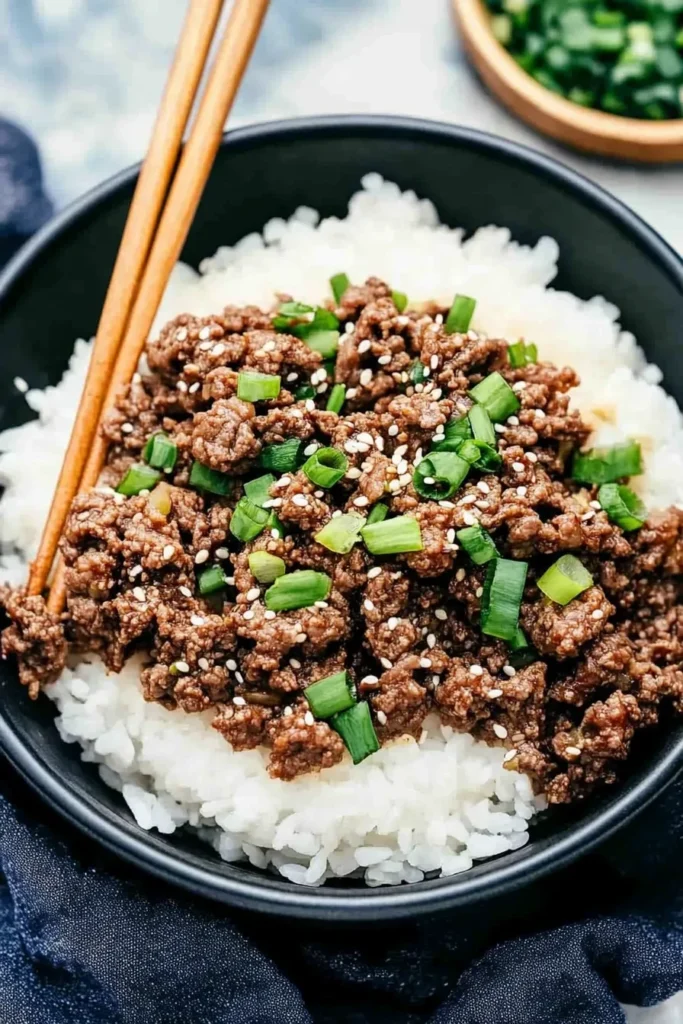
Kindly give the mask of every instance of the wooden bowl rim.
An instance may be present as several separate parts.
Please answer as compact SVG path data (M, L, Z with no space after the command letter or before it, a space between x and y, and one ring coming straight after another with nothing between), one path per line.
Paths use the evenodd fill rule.
M680 145L683 141L683 118L655 121L625 117L590 108L583 107L550 91L525 72L506 49L495 37L490 26L489 14L482 0L453 0L453 5L461 30L465 46L497 73L509 89L528 107L536 107L548 118L562 123L591 137L631 143L645 147L652 146Z

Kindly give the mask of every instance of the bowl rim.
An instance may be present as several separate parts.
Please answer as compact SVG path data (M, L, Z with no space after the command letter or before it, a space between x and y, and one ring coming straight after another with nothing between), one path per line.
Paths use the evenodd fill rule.
M625 117L595 108L584 107L552 92L527 73L494 35L490 23L490 14L483 0L452 0L452 9L461 32L465 49L488 86L501 102L537 130L570 145L595 154L644 162L674 162L683 159L683 118L672 118L661 121Z
M27 782L66 819L125 860L187 890L224 903L262 912L335 923L385 920L436 911L498 895L559 868L601 843L645 808L683 769L683 733L638 780L619 791L609 804L582 818L557 840L548 840L519 858L509 854L488 862L488 870L392 887L336 890L298 886L266 874L234 878L217 870L223 862L199 867L183 859L184 850L163 850L150 843L146 832L104 812L97 800L78 792L68 781L53 771L0 714L0 748ZM615 197L579 173L533 149L485 132L424 119L382 115L325 115L248 125L226 132L221 147L237 150L269 143L283 143L300 138L341 136L352 133L377 136L388 135L469 147L534 171L596 208L627 232L683 292L683 260L653 228ZM114 175L72 202L23 246L0 275L0 318L4 298L45 248L99 204L130 183L140 170L139 163Z

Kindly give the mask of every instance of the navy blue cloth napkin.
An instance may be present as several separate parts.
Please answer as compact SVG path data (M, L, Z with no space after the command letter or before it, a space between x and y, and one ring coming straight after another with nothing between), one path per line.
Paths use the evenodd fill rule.
M423 1024L624 1024L619 1002L652 1005L683 989L683 784L674 785L632 825L575 866L507 896L434 918L384 927L332 929L234 912L169 888L121 863L60 820L22 783L0 755L0 1024L311 1024ZM43 192L37 150L25 133L0 119L0 262L49 216L51 206Z

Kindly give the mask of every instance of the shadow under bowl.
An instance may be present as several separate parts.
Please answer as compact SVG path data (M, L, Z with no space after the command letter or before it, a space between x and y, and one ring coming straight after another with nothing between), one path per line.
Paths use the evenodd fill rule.
M469 130L423 121L385 117L330 117L249 127L229 133L223 142L182 256L195 267L201 258L305 203L328 215L343 216L362 175L371 170L434 201L443 221L473 231L486 224L506 225L520 243L535 243L542 234L556 238L562 251L556 285L585 298L601 293L621 307L623 326L637 335L649 358L664 370L666 387L681 402L683 395L679 350L683 297L683 263L664 241L620 202L564 166L518 145ZM31 703L8 666L0 666L0 749L44 799L68 819L122 857L165 880L212 899L256 910L330 922L379 921L431 912L502 893L544 875L586 852L639 812L671 781L683 763L683 727L674 725L643 738L624 781L580 810L549 815L535 823L527 847L478 864L465 874L391 888L369 888L358 882L331 882L320 888L300 887L246 865L226 863L187 831L168 837L139 829L119 794L103 785L94 766L80 761L78 747L62 743L52 723L54 708L46 697ZM60 379L76 337L93 335L138 171L133 167L78 200L38 234L18 254L0 278L0 429L26 421L31 414L11 381L19 375L40 389Z

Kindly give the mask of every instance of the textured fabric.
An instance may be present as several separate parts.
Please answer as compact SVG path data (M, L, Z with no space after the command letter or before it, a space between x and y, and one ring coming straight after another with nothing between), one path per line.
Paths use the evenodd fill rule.
M510 895L432 919L381 927L331 929L238 913L173 890L127 867L64 823L29 791L0 756L0 1024L311 1024L423 1024L624 1024L619 1002L653 1006L683 988L683 785L679 782L627 829L579 864ZM42 192L36 148L22 132L0 120L0 262L50 214L50 204Z

